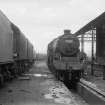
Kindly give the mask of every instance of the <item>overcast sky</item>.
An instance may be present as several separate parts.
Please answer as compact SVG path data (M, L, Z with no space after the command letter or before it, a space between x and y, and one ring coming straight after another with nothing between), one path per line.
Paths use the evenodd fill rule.
M105 0L0 0L0 8L11 21L19 27L30 40L33 44L37 52L43 52L45 53L47 48L47 44L54 38L62 34L64 29L71 29L72 33L76 32L76 31L87 23L91 20L105 11Z

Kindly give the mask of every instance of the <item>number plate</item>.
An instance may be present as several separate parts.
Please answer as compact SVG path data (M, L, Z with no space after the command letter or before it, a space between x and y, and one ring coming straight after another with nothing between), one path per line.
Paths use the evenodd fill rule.
M66 43L73 43L73 40L65 40Z

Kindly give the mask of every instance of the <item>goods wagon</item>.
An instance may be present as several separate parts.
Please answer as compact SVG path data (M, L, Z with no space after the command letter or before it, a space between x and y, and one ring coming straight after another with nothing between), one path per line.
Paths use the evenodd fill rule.
M7 63L12 62L13 62L13 49L12 51L13 47L13 31L11 29L9 20L1 13L3 12L0 12L0 48L2 48L2 50L0 50L0 63L2 63L9 62Z
M32 43L29 42L29 40L27 40L27 51L28 61L30 65L31 66L34 62L36 58L35 59L36 55L33 45L32 44Z
M80 52L79 48L80 44L78 38L74 35L70 33L70 30L65 30L63 35L55 39L51 42L48 44L47 55L47 63L49 68L56 77L56 78L61 80L65 82L66 84L66 82L70 82L72 87L73 85L74 87L74 84L78 82L80 78L84 68L84 63L83 63L86 56L86 54L81 52Z
M6 81L11 79L24 72L28 69L29 69L29 64L30 66L29 62L32 58L33 61L33 46L32 44L28 44L27 42L27 38L25 36L20 30L17 26L10 21L9 20L0 10L0 48L3 50L0 50L0 85L1 85ZM28 52L30 52L30 56L31 56L29 59ZM28 42L30 43L29 40ZM32 51L29 51L30 50Z
M13 53L14 55L13 50L13 32L11 28L11 24L7 17L0 11L0 49L1 47L0 54L0 84L3 84L4 80L6 80L10 77L10 73L8 69L9 68L11 68L14 61L13 58Z
M36 52L34 48L33 49L33 64L36 60Z
M36 53L34 49L33 50L33 60L37 59L36 58Z
M11 26L13 33L13 43L14 41L13 47L14 57L15 65L15 69L21 70L19 71L18 72L18 73L25 72L23 71L27 68L24 66L27 66L27 57L28 59L27 54L27 40L23 33L21 32L17 26L12 23L11 22Z
M11 27L13 32L13 36L14 48L13 46L14 50L14 58L15 56L17 60L22 60L27 58L27 40L24 35L19 29L19 28L12 23L11 22Z

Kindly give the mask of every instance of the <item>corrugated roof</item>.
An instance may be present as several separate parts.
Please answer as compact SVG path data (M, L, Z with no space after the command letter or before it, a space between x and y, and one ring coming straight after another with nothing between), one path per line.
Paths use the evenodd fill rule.
M93 20L91 21L80 29L76 32L75 33L76 36L79 35L83 34L88 31L92 29L92 28L96 28L98 25L105 24L105 12L103 13L97 17Z

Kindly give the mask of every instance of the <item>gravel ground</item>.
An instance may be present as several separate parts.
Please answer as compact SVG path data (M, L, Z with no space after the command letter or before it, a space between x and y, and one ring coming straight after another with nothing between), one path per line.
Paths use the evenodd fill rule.
M27 73L26 73L14 80L9 83L6 83L6 86L4 88L0 89L0 105L88 105L84 100L75 93L68 90L65 85L61 82L57 81L54 77L49 71L46 65L45 61L39 61L41 62L36 62L36 63L31 70Z

